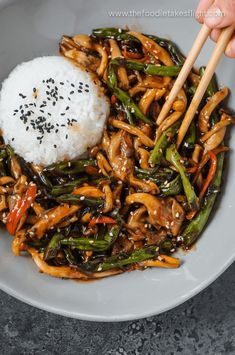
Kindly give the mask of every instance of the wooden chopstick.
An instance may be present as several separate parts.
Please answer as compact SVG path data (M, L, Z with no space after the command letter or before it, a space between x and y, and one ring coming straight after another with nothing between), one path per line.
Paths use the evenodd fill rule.
M177 138L177 148L181 145L183 139L192 121L200 103L211 80L217 66L226 48L233 33L235 28L235 24L234 24L222 30L221 34L216 45L210 58L203 76L199 84L189 107L185 115L179 130Z
M209 35L210 35L211 30L212 29L208 28L204 23L199 32L189 53L181 70L173 86L165 103L162 108L157 120L157 124L160 125L166 117L171 108L174 101L180 90L183 86L196 60L201 50Z

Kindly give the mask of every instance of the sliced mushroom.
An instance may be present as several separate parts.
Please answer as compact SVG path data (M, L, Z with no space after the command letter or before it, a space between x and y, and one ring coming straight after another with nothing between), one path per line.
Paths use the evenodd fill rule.
M170 198L164 199L158 198L146 193L136 193L131 195L127 196L126 201L127 204L131 204L136 203L143 204L147 209L149 215L149 219L151 224L155 225L157 224L170 230L173 235L177 235L180 228L185 217L185 213L182 207L174 198Z

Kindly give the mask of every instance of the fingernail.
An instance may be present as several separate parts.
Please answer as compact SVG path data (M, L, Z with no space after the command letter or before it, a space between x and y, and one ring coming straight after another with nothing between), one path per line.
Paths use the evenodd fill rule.
M205 17L206 17L205 21L208 26L211 27L215 27L219 25L222 22L223 18L223 12L217 7L215 7L208 10Z

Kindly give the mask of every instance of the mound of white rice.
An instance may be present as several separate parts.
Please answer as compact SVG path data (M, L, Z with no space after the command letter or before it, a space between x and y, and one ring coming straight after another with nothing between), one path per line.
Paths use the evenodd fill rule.
M109 113L109 103L97 81L90 73L75 66L63 57L52 56L37 58L31 61L20 64L12 71L7 79L3 82L0 97L0 126L2 130L5 142L11 145L19 155L29 162L46 165L59 161L76 158L86 152L88 147L95 145L101 138L106 119Z

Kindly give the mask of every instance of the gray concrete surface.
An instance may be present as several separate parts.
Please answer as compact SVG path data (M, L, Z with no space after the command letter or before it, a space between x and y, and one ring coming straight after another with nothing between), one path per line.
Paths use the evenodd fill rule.
M0 291L0 355L43 355L48 354L59 355L64 354L73 355L124 355L128 354L159 355L192 355L196 354L205 355L228 355L235 354L235 262L222 276L209 287L198 295L184 304L161 315L137 321L117 323L96 323L80 321L59 316L36 309L10 297L4 293Z

